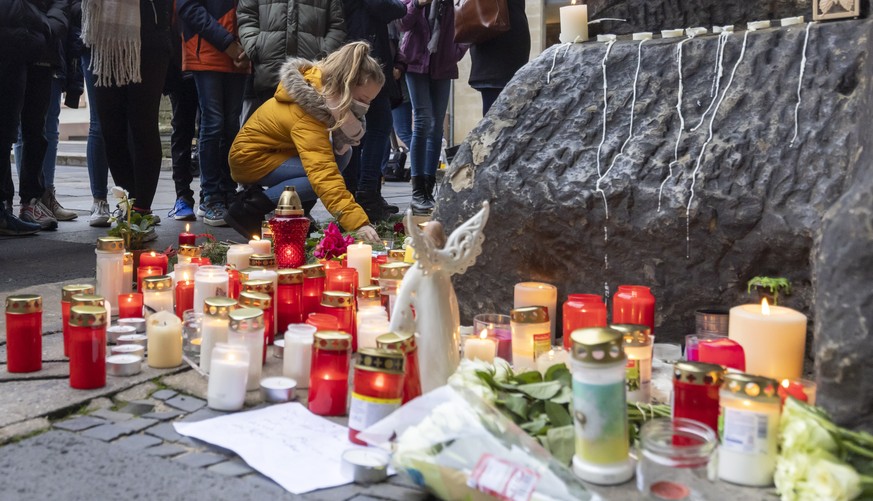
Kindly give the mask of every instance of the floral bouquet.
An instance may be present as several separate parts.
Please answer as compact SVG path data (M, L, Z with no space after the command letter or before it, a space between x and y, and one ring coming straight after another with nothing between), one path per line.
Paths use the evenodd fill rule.
M324 235L316 246L313 254L314 258L327 260L332 259L339 259L347 253L348 246L354 243L354 237L350 235L344 236L335 222L331 222L324 231Z
M157 238L154 228L154 219L152 215L144 215L132 210L136 199L129 198L128 193L117 185L110 189L114 197L119 200L120 213L116 213L109 219L109 223L117 223L108 232L109 236L123 238L126 250L141 250L145 248L145 243Z

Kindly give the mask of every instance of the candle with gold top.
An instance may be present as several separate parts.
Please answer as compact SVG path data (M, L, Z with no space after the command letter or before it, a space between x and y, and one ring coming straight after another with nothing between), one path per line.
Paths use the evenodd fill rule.
M40 371L42 367L42 297L35 294L19 294L7 296L5 304L6 330L7 371L11 373L23 373Z
M280 269L297 268L305 263L305 243L309 232L310 222L305 216L299 196L293 186L287 186L279 198L273 217L270 219L268 227L271 232L277 264Z
M145 310L145 318L148 319L150 315L161 311L174 312L174 294L172 278L168 276L155 276L144 279L143 284L143 299Z
M64 345L64 356L69 357L69 321L72 297L79 294L94 294L95 290L95 286L88 284L71 284L62 287L61 303L62 315L62 329Z
M395 262L380 265L380 275L379 282L382 299L382 303L387 309L389 317L392 315L398 289L403 278L412 265L405 262Z
M550 338L549 346L554 344L556 332L557 287L551 284L538 282L521 282L514 285L514 309L531 306L542 306L546 308L548 313Z
M548 352L551 348L548 310L542 306L529 306L512 310L510 316L511 322L513 366L519 371L531 371L536 370L535 360L539 354Z
M264 313L261 322L261 330L263 334L262 344L262 348L259 352L262 364L266 362L266 354L270 334L273 330L272 304L272 300L270 296L266 294L257 292L243 292L238 299L239 306L243 308L251 308L260 310Z
M210 297L205 300L204 308L204 315L201 330L201 344L199 365L202 371L209 373L211 369L212 350L219 343L224 343L228 341L229 318L229 313L238 307L237 300L225 297Z
M273 321L277 318L274 283L270 280L260 279L252 279L242 283L242 293L249 292L254 292L263 294L269 296L269 309L265 309L265 315L269 315L269 321L265 321L266 326L265 331L267 345L272 345L277 333L277 322Z
M611 324L609 327L622 333L624 351L627 357L626 376L627 400L632 403L649 403L651 396L652 362L652 340L649 327L645 325L625 324Z
M321 301L321 297L325 287L325 280L326 276L323 264L311 264L298 267L303 273L304 278L303 285L303 317L307 318L309 313L316 312Z
M352 352L357 351L357 345L355 335L356 331L354 309L354 296L346 292L332 291L325 291L322 296L322 300L319 312L333 316L337 319L337 330L348 333L352 336Z
M416 398L422 394L421 381L419 370L418 355L416 338L414 334L385 333L376 338L377 347L381 349L397 350L405 355L404 368L404 377L402 403L404 404Z
M70 325L71 329L70 352L70 387L77 389L91 389L100 388L106 385L106 330L108 319L105 308L101 306L75 306L71 308Z
M194 245L180 245L177 254L179 263L191 263L193 258L201 258L202 249L198 246Z
M276 327L276 332L284 332L288 325L302 323L302 303L303 281L303 271L296 269L280 269L277 273L277 279L278 285L275 296L277 320Z
M97 243L96 252L96 293L104 297L115 298L122 293L124 276L124 240L116 237L99 237ZM117 314L117 307L112 310L113 315Z
M342 416L347 414L348 394L348 384L351 354L351 336L346 333L335 331L315 332L313 347L308 405L310 412L323 416Z
M389 415L400 407L402 402L404 371L404 356L400 351L383 349L366 348L357 354L353 378L354 384L349 412L349 440L355 444L367 445L356 437L359 433Z

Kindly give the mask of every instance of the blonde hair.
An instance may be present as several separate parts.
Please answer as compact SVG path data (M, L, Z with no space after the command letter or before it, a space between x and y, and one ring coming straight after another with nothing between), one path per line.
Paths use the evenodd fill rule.
M359 41L350 43L333 52L317 64L322 73L322 95L327 96L339 96L340 100L337 109L337 116L341 117L330 130L335 130L341 127L349 114L353 99L352 94L352 89L357 86L365 85L372 81L380 86L384 84L385 77L380 64L370 55L370 47L368 43Z

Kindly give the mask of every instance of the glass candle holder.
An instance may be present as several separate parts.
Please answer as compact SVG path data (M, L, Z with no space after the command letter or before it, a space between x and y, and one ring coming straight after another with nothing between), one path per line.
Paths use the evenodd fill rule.
M183 333L182 320L171 311L164 310L153 314L146 320L146 328L147 344L146 349L148 366L155 368L175 368L182 364L183 348Z
M297 381L297 387L301 389L309 388L312 354L312 348L316 328L309 324L290 324L285 332L284 340L285 344L283 352L283 375Z
M198 363L202 344L202 329L204 314L195 312L192 308L183 312L182 321L183 347L183 353L196 363Z
M405 249L389 249L387 253L387 259L386 263L395 262L404 262L405 254Z
M304 318L307 318L309 314L318 311L325 285L325 279L326 275L322 264L312 264L299 267L303 274L303 309L302 313Z
M62 327L64 346L64 356L69 358L69 351L70 333L69 322L72 296L80 294L94 294L96 288L92 285L86 284L70 284L62 287L61 305L62 313Z
M194 307L193 303L194 299L194 283L190 280L183 280L175 283L175 309L176 315L182 318L184 313L188 310L192 310Z
M319 312L333 316L337 319L337 330L348 333L352 336L352 352L357 351L355 320L354 309L354 297L351 293L332 291L325 291L323 294Z
M119 319L128 318L143 318L143 293L126 293L118 296Z
M140 256L140 267L147 267L152 266L161 268L161 275L166 275L168 271L168 258L166 254L159 252L152 251L148 252L143 252Z
M717 431L720 408L719 407L719 390L723 381L724 370L721 366L697 362L677 362L673 368L673 378L672 417L691 419L702 423Z
M296 268L304 264L306 259L305 244L309 231L310 223L309 219L305 217L297 193L288 193L295 190L289 186L281 196L273 217L269 220L269 224L279 268Z
M745 371L745 354L742 346L737 342L726 337L704 337L698 336L698 360L702 362L711 363L724 366L741 371Z
M537 369L541 374L545 375L550 368L556 365L564 365L569 369L570 353L561 346L553 346L551 350L537 357L536 361Z
M5 306L6 330L7 371L11 373L24 373L40 371L42 367L42 297L34 294L20 294L7 296Z
M207 266L200 266L194 276L194 291L193 302L195 311L201 314L206 299L212 297L227 297L229 277L227 272L223 266L205 265Z
M210 373L213 348L220 343L228 342L229 313L238 307L237 300L225 297L213 297L206 299L203 310L204 314L202 321L199 367L206 373Z
M351 355L351 335L336 331L315 332L312 353L310 384L308 399L309 410L315 414L323 416L343 416L347 414L348 392L348 383Z
M303 286L303 272L297 269L280 269L278 272L278 285L276 295L277 324L276 328L277 332L284 332L290 324L298 324L303 322L302 312L303 308L302 300Z
M266 353L270 335L273 331L272 302L271 297L263 293L253 292L242 292L238 300L240 307L257 309L263 311L262 326L262 332L263 336L262 343L262 349L258 352L261 356L261 364L266 363Z
M358 312L356 323L356 333L357 349L370 348L377 348L377 338L382 335L390 332L390 325L385 311L381 306L377 308L371 307Z
M249 354L246 346L232 345L228 343L216 343L213 348L208 381L207 398L207 406L213 409L224 411L234 411L242 409L245 400L249 366Z
M379 254L373 256L371 269L370 284L371 286L374 285L373 279L378 279L380 266L389 262L387 254Z
M97 242L96 251L96 294L104 297L115 298L122 293L124 276L124 240L116 237L100 237ZM117 306L111 313L117 315Z
M269 241L274 245L274 235L271 227L269 221L263 220L261 226L261 239Z
M541 306L546 308L548 313L550 338L549 347L553 344L556 334L557 287L551 284L538 282L521 282L514 285L514 297L513 308L519 308L533 306Z
M612 316L612 323L617 324L628 324L645 325L649 327L652 333L654 333L654 321L655 299L651 292L649 287L637 285L620 285L613 299Z
M625 385L625 372L626 358L622 348L623 336L620 332L607 328L588 328L575 331L571 334L573 344L572 362L573 412L576 435L576 444L573 465L573 472L583 480L602 485L613 485L625 482L634 476L634 466L629 454L628 424Z
M356 298L357 302L357 310L361 310L365 308L374 307L381 307L381 293L379 285L371 285L369 286L362 287L357 290Z
M479 333L468 336L463 340L462 347L463 357L468 360L480 360L489 364L493 364L497 351L497 343L496 339L489 337L488 333L486 329L482 329Z
M404 364L404 374L402 402L404 404L420 396L422 392L419 369L417 346L415 335L411 334L386 333L375 338L378 349L399 351L405 355Z
M265 315L271 318L269 322L265 322L265 332L267 345L272 345L278 332L276 319L278 315L276 311L276 303L275 299L276 291L273 282L269 280L259 279L252 279L242 283L242 293L249 292L254 292L263 294L269 297L269 308L265 310Z
M562 309L563 315L563 345L565 349L570 350L572 346L571 333L577 329L593 327L607 327L607 310L602 297L595 294L570 294L567 300L563 305Z
M512 363L512 344L511 323L510 316L499 314L488 313L476 315L473 320L473 333L480 333L485 330L488 336L497 341L497 356Z
M186 264L191 263L193 258L200 258L202 251L200 247L195 245L189 245L180 245L177 253L178 259L178 263Z
M712 429L696 421L683 418L660 418L647 421L640 430L640 447L639 462L637 466L637 487L646 499L706 499L713 490L713 484L708 477L708 471L713 454L718 444L718 438Z
M357 434L389 415L400 407L402 403L404 372L404 356L400 351L367 348L357 354L355 366L348 424L350 441L356 444L368 445L357 438Z
M379 283L383 304L387 309L389 317L392 315L397 291L405 274L411 266L411 263L399 262L391 262L380 266L380 270Z
M168 276L155 276L144 279L143 284L143 299L145 311L145 319L155 313L162 311L166 311L174 313L174 294L172 278Z
M275 271L277 270L277 265L275 255L271 253L263 254L256 253L250 256L249 263L249 267L262 268Z
M719 454L718 477L723 480L743 486L763 487L772 485L776 466L779 422L781 410L780 399L777 392L778 382L769 378L739 373L729 373L724 375L724 381L719 394L721 409L719 432L721 439Z
M785 401L789 396L809 405L815 405L817 385L814 381L803 379L793 379L795 380L784 379L780 384L778 391L782 405L784 405Z
M235 345L244 346L248 352L248 373L246 391L258 390L260 384L264 355L264 313L262 309L244 307L229 312L229 320L228 343Z
M551 348L551 338L549 318L547 309L543 306L529 306L521 308L517 308L511 311L512 353L513 365L517 371L523 372L536 370L535 358L541 353L548 352Z
M682 359L682 349L679 344L665 343L655 343L653 346L653 359L658 360L664 363L671 364L671 365Z
M75 306L71 308L70 323L71 332L70 349L70 387L77 389L92 389L104 387L106 383L106 337L107 315L105 307L93 306Z
M228 297L233 299L237 299L242 291L240 276L240 272L235 268L228 266L226 270L228 274Z
M244 244L238 244L229 246L226 256L226 264L233 267L238 270L241 270L249 267L249 258L255 253L253 248L251 246Z
M199 265L194 263L185 263L177 262L174 267L173 276L174 284L183 281L193 281L196 273L199 268Z
M652 359L652 339L649 328L644 325L622 324L613 324L609 327L623 333L623 348L627 357L626 378L627 400L632 403L649 403L651 399Z
M278 273L275 269L257 268L248 273L246 281L259 280L269 280L272 284L272 293L268 293L275 302L275 292L278 288ZM275 307L271 310L273 315L272 324L274 331L278 321L277 309Z
M326 271L325 286L325 291L336 291L349 293L354 297L356 294L358 286L358 271L353 268L339 268Z
M133 280L134 264L133 253L129 252L124 252L123 259L123 280L121 293L124 294L133 292Z
M339 324L337 318L333 315L322 313L310 313L305 323L316 327L317 331L334 331L339 330Z

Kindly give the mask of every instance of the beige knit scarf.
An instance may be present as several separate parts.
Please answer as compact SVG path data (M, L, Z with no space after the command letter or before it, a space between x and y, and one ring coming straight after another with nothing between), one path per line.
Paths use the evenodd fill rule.
M140 61L141 63L140 12L139 0L82 0L82 40L91 50L91 60L90 69L95 75L95 86L118 86L141 82Z

